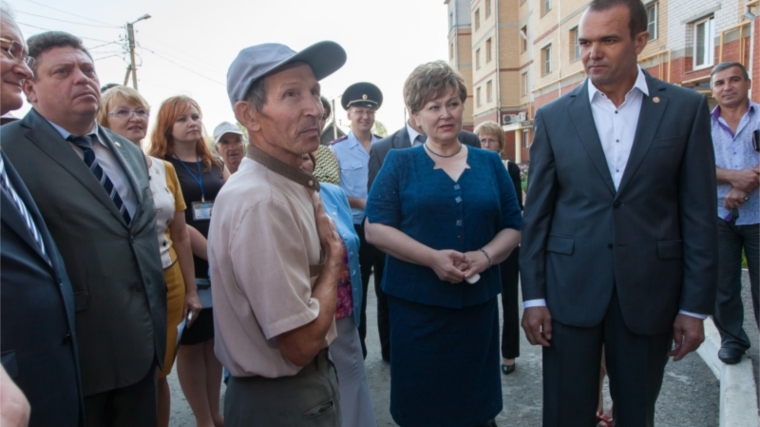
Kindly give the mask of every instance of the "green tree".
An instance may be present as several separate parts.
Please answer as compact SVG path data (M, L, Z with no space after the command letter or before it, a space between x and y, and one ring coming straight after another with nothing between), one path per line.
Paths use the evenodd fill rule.
M371 132L377 135L383 137L387 137L388 133L387 129L383 123L377 120L376 120L372 128Z

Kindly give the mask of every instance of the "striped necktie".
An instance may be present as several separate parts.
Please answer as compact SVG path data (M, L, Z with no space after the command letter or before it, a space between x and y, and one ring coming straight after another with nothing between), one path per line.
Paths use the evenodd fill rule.
M70 135L67 139L83 150L85 164L86 164L103 187L123 217L126 223L129 224L132 218L112 182L105 173L99 164L96 158L95 153L92 147L93 143L92 137L88 135L82 136Z
M0 157L0 183L4 189L8 192L16 207L24 219L26 225L48 264L52 264L46 252L45 246L39 231L23 201L22 201L9 181L4 165L3 157Z

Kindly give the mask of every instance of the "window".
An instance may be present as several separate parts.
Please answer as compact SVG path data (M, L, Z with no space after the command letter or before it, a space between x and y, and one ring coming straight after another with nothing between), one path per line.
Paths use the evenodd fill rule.
M476 92L476 104L479 108L481 105L481 87L477 87Z
M526 149L530 147L529 140L529 130L525 129L523 129L522 132L522 136L523 148L527 148Z
M521 82L522 94L523 96L528 95L529 89L529 85L528 74L529 73L525 72L521 74Z
M486 0L485 7L486 7L485 12L485 17L488 18L491 14L491 0Z
M714 21L713 17L711 17L694 24L694 68L702 68L710 66L713 64L714 52L714 38L713 34L714 28Z
M575 60L580 59L580 52L579 37L578 26L570 30L570 58L571 62Z
M542 5L543 9L542 11L542 15L550 11L552 7L552 4L551 0L543 0Z
M477 9L474 14L474 18L475 30L477 31L480 27L480 14L479 9Z
M450 60L453 60L454 58L454 46L453 42L451 42L449 48L449 52Z
M487 83L487 90L486 88L487 96L487 102L491 103L492 101L493 103L493 85L491 80L490 79Z
M523 26L520 30L521 44L521 53L526 52L528 47L528 43L527 26Z
M541 49L542 71L542 75L546 75L551 73L552 71L551 54L552 56L551 47L551 43L545 47Z
M655 2L647 7L648 23L647 29L650 34L650 40L658 39L658 4L659 3Z
M475 63L476 69L479 69L480 67L480 49L477 49L475 52Z
M450 28L453 28L454 26L454 15L452 11L449 15L449 24Z
M492 46L491 38L490 38L486 40L486 54L485 52L486 58L486 62L488 63L491 61L492 57L492 51L491 44Z

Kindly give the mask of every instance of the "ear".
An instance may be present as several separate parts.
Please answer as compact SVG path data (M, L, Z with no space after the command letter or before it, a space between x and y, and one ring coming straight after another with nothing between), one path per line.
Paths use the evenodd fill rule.
M636 55L639 55L644 49L649 40L650 34L647 30L636 35L634 39L635 49Z
M23 90L26 96L28 102L34 105L37 101L36 89L33 83L30 79L25 79L23 82Z
M247 101L238 101L234 106L234 110L236 118L249 132L255 132L260 130L261 126L258 113L253 105Z

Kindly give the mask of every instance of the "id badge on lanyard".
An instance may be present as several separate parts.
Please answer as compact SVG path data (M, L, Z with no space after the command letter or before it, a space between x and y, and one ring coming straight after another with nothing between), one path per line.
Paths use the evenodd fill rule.
M196 163L198 171L198 176L196 177L183 161L176 156L176 157L187 171L190 176L198 183L201 193L201 201L192 202L191 206L192 208L192 216L194 221L205 220L210 220L211 218L214 202L205 200L205 194L202 181L202 173L199 158Z

